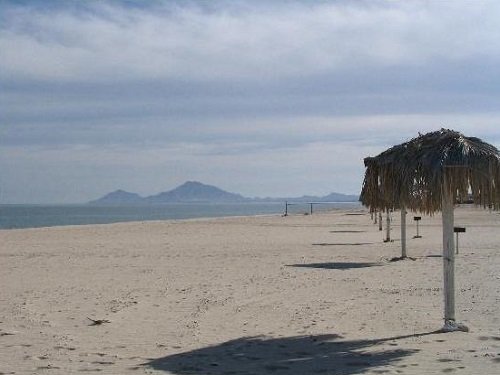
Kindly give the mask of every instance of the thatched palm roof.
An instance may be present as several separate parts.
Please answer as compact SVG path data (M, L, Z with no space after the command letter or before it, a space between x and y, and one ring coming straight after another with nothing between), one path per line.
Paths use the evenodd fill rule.
M442 130L421 135L409 141L391 148L374 157L364 159L366 170L360 200L364 205L374 209L394 209L405 207L415 211L431 213L441 210L442 194L444 188L450 189L455 198L466 199L471 192L475 204L500 209L500 153L495 147L475 137L467 137L453 130L441 129Z

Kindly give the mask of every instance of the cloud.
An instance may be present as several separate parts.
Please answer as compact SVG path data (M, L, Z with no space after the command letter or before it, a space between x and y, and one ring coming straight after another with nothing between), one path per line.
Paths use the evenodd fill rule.
M187 180L198 180L249 196L288 196L308 194L324 195L334 191L349 193L359 193L364 170L363 158L380 152L394 144L408 140L417 135L417 131L431 131L452 123L454 128L468 135L475 135L500 147L499 116L491 117L486 114L482 116L396 116L288 119L277 122L269 119L256 122L249 120L234 128L231 123L217 124L198 123L194 128L178 130L171 136L167 130L161 127L151 133L157 137L143 142L132 124L114 138L112 132L104 134L97 128L93 129L94 134L83 138L84 130L70 129L65 132L65 139L56 144L52 138L43 143L45 125L36 131L31 142L24 142L28 136L12 131L10 137L19 136L18 142L10 139L11 144L0 147L0 197L6 202L86 202L118 188L149 195L170 189ZM101 136L101 142L90 141Z
M132 7L117 2L111 3L91 2L77 8L66 7L42 9L28 6L5 6L0 47L3 52L0 68L9 77L69 81L105 81L145 79L229 80L282 79L288 77L340 73L344 70L369 66L389 67L402 66L421 67L433 62L456 63L475 55L479 60L498 59L500 52L495 48L499 35L497 21L500 5L495 2L431 2L425 3L413 1L396 3L376 2L293 2L280 2L266 6L261 2L254 5L250 2L216 2L210 9L197 2L162 2L152 7Z
M349 143L328 143L318 142L274 149L255 147L251 144L230 144L180 143L173 145L133 149L121 146L65 146L51 149L37 146L20 147L16 146L5 147L0 150L0 183L2 187L0 196L8 201L37 203L48 202L71 203L88 201L115 189L120 188L146 195L153 194L170 189L187 180L200 180L249 196L274 196L316 194L326 194L335 189L347 192L357 192L362 170L359 146ZM364 152L375 149L365 145ZM341 152L344 158L334 157Z
M499 145L500 52L498 48L500 5L493 1L470 2L300 1L241 1L77 2L47 1L0 2L0 146L0 199L5 202L87 201L119 187L146 195L169 189L186 180L199 180L247 195L282 195L327 194L333 190L358 193L363 173L362 159L423 132L449 127Z

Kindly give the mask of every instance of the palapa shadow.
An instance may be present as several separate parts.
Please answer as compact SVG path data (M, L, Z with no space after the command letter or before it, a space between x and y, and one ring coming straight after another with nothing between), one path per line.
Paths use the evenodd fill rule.
M360 230L331 230L330 233L362 233L366 231Z
M393 257L389 259L388 258L388 262L393 262L404 261L408 260L415 261L416 259L417 258L406 256L399 256L397 257Z
M345 270L349 269L364 268L369 267L380 266L383 264L377 263L373 263L365 262L367 263L357 262L329 262L325 263L292 264L286 266L293 267L313 268L328 269Z
M382 339L342 341L340 335L330 334L331 335L297 336L281 338L273 338L262 336L244 337L229 341L220 344L152 360L142 365L158 370L179 375L209 374L214 375L249 375L282 374L293 375L316 374L340 374L345 375L362 373L372 368L388 366L419 351L414 349L390 349L378 348L368 349L385 342L402 338L420 336L413 335Z
M376 244L372 242L355 242L353 243L314 243L311 245L316 246L356 246L369 245Z

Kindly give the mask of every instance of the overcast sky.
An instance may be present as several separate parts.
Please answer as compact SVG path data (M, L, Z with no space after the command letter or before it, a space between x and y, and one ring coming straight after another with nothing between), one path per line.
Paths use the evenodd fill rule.
M359 193L364 172L362 159L425 132L448 127L500 146L500 2L496 1L172 1L0 1L0 203L86 202L119 188L146 196L171 189L187 180L196 180L248 196L297 196L305 194L325 195L331 192Z

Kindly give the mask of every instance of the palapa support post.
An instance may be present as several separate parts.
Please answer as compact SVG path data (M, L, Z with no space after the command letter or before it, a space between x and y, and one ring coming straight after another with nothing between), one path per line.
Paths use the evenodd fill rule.
M407 257L406 244L406 220L407 212L405 208L402 208L401 211L401 255L402 259Z
M377 223L378 214L376 210L374 213L374 224L378 224Z
M390 236L390 211L388 208L386 211L386 237L384 240L384 242L389 242L391 241Z
M382 231L383 227L382 229L382 213L380 210L378 213L378 217L379 231Z
M288 203L286 200L285 205L285 211L284 216L288 216Z
M443 236L443 258L444 302L444 325L441 331L446 332L461 331L468 332L468 327L455 321L455 280L454 275L455 261L454 240L453 236L454 230L454 199L453 194L447 180L445 171L444 184L442 192L442 214Z

